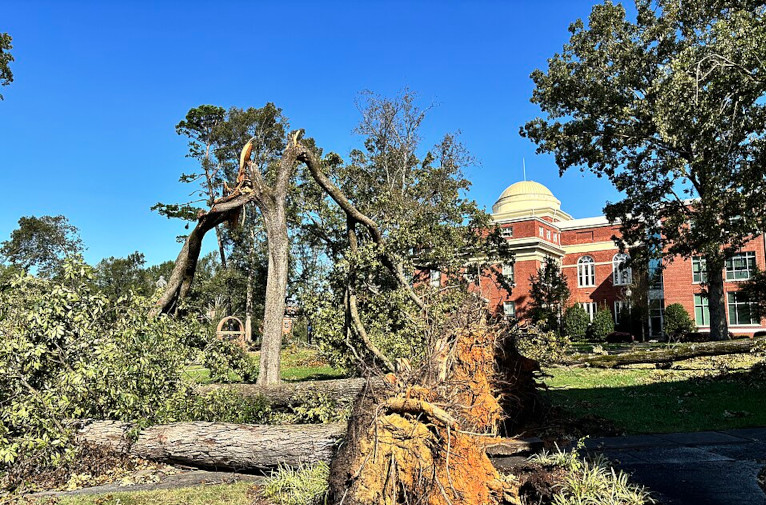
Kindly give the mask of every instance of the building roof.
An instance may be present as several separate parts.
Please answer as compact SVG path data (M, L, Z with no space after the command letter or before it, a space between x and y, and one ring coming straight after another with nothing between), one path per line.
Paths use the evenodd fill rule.
M573 218L561 210L561 203L546 186L534 181L521 181L513 184L504 190L492 208L493 216L497 220L504 218L527 216L540 216L547 215L557 220L568 220Z

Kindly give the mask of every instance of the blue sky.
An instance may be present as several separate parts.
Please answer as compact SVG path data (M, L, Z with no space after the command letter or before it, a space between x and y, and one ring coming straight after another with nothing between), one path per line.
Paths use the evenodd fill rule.
M561 178L551 157L534 155L535 145L518 135L520 125L539 114L529 99L533 87L529 75L568 40L567 26L578 17L586 17L595 1L560 0L497 2L159 2L35 1L0 4L0 31L12 34L15 82L0 91L6 97L0 104L0 238L5 241L22 215L64 214L81 232L89 262L142 250L151 264L175 258L180 246L174 238L183 232L183 223L165 219L148 209L156 202L186 201L189 187L178 182L180 172L192 170L184 141L173 129L189 108L202 104L249 107L272 101L282 108L294 128L303 128L326 150L344 154L360 143L352 131L359 117L354 101L364 88L389 96L406 86L418 92L424 103L437 102L427 122L424 136L432 144L444 132L462 131L462 139L480 164L465 171L473 186L468 195L488 209L506 186L522 178L522 157L526 160L527 178L546 184L562 202L562 208L576 217L599 215L605 202L618 196L607 181L574 170Z

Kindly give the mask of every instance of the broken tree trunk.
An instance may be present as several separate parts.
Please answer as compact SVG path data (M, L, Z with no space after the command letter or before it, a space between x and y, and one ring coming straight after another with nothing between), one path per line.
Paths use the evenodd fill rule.
M220 390L233 391L240 395L247 397L263 396L268 400L270 408L274 410L280 410L303 403L310 397L318 395L325 395L340 404L347 405L352 404L365 386L367 379L361 378L301 382L295 383L282 383L276 386L262 386L251 384L212 384L199 386L197 390L202 394ZM370 387L376 389L384 386L384 380L379 377L370 378Z
M162 462L183 464L201 468L249 471L265 471L284 465L292 467L319 462L329 462L340 439L346 434L346 423L307 425L244 425L227 423L197 422L176 423L151 427L141 431L136 442L131 444L128 435L131 424L112 421L93 421L82 427L77 437L80 442L102 446L138 457Z
M697 357L711 356L731 354L746 353L757 347L766 345L766 337L757 339L742 339L726 341L718 341L698 343L681 343L665 349L638 351L619 354L591 356L578 356L563 363L569 365L583 365L601 368L614 368L622 365L664 363L689 359Z

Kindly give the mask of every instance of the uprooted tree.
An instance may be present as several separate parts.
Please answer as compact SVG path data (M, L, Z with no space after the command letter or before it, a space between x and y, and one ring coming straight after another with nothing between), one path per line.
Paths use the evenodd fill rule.
M283 222L273 199L285 196L286 182L299 163L304 164L318 190L320 203L333 206L336 228L322 238L341 266L335 277L343 309L341 334L347 348L368 374L388 373L383 381L370 381L357 401L342 451L334 460L331 477L334 500L345 503L407 503L415 496L434 504L519 502L515 482L501 477L487 458L485 445L497 442L493 437L528 411L533 398L536 363L518 355L504 329L491 323L484 303L468 293L463 267L470 258L492 263L502 249L496 232L486 233L488 221L465 219L470 205L457 205L451 215L443 210L459 198L464 179L454 178L462 151L451 135L419 161L414 155L421 114L406 96L403 101L376 101L363 124L369 134L365 153L354 153L352 164L344 167L336 154L321 160L316 149L294 131L285 149L269 190L248 167L251 141L243 149L236 185L203 214L184 245L157 311L169 311L188 291L204 234L218 224L236 219L243 206L253 201L267 209L263 219ZM414 342L404 355L379 346L381 327L369 313L376 310L369 298L376 296L396 298L402 303L376 316L406 319L412 324L403 328ZM387 221L385 211L375 217L370 188L360 189L349 198L349 187L337 174L367 176L384 190L373 196L402 213ZM418 267L444 271L446 287L437 289L413 283L409 272ZM276 225L274 246L269 234L270 276L286 281L286 270L272 269L274 259L288 259L280 241L287 229ZM416 236L399 232L418 218L432 232L431 236ZM284 308L284 290L271 312L281 318ZM433 189L439 179L450 191ZM446 243L465 250L447 252ZM434 233L444 224L444 235Z

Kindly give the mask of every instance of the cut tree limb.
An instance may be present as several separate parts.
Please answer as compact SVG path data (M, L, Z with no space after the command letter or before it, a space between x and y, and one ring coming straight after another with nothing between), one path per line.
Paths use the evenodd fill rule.
M755 348L761 347L766 348L766 337L758 339L741 339L725 341L719 341L696 343L681 343L665 349L636 351L619 354L591 356L576 356L563 363L569 365L583 365L601 368L614 368L622 365L664 363L689 359L697 357L744 353L749 352Z

